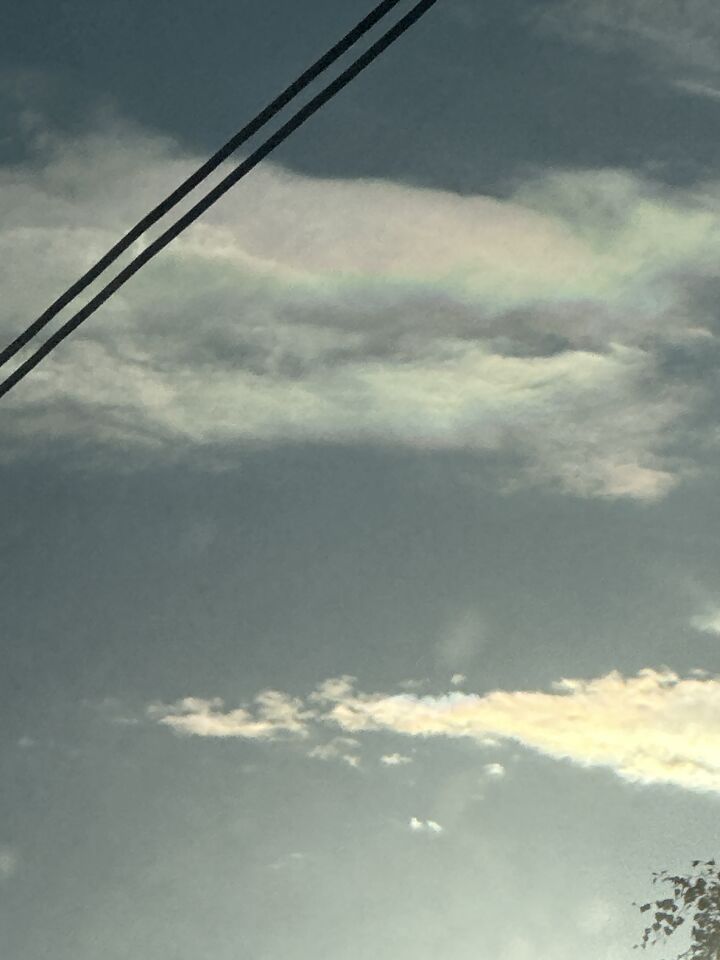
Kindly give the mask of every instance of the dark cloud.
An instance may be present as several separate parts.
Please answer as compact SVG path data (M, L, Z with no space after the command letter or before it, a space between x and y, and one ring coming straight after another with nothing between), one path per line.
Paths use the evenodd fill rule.
M634 50L589 48L538 27L538 14L549 5L492 2L472 9L464 0L447 0L382 60L280 151L282 162L300 171L323 176L376 176L467 192L506 192L516 177L546 165L582 167L623 166L648 170L671 183L693 181L700 171L715 172L716 103L668 86ZM76 130L99 111L119 111L146 126L171 133L195 151L215 148L366 10L367 4L351 0L314 2L310 10L287 0L269 0L260 7L251 2L155 4L151 13L140 0L129 0L116 10L79 0L54 6L35 0L15 9L0 40L0 53L8 71L39 79L20 86L22 103L41 109L58 124ZM3 149L17 153L19 142L10 139Z

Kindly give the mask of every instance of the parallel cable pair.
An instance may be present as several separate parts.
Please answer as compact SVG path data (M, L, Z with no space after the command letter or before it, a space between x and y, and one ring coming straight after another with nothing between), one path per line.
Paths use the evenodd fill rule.
M141 252L0 384L0 398L6 394L32 371L37 365L147 263L157 255L265 158L375 60L434 5L438 0L420 0L414 7L335 79L303 107L199 201ZM396 6L401 0L384 0L375 9L198 169L130 230L78 280L59 297L0 354L0 366L8 361L105 270L136 240L204 180L224 161Z

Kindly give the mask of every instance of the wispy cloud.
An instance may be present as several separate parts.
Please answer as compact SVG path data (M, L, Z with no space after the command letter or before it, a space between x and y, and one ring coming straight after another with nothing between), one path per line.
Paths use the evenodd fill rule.
M356 752L360 747L359 741L353 738L343 737L337 737L328 742L315 747L307 753L310 758L325 760L337 760L357 769L360 765L360 758Z
M171 715L152 709L152 716L177 729L200 736L272 737L283 732L307 737L311 727L335 726L354 739L378 731L416 738L469 738L484 746L489 741L511 740L548 757L570 761L581 767L605 767L627 781L644 784L669 784L692 790L720 792L720 678L693 676L684 679L668 670L647 669L627 679L616 672L591 680L563 679L550 691L495 691L483 695L458 692L423 696L406 692L391 694L357 692L352 677L327 680L308 696L307 703L276 693L273 702L281 705L282 721L254 720L244 710L222 713L220 702L185 700ZM485 776L501 777L505 770L496 762L484 766Z
M720 71L720 12L713 0L555 0L534 14L534 19L544 28L572 40L604 49L630 47L666 73L670 81L682 86L689 92L704 96L714 96L711 85L682 78L684 74L690 73L696 76L717 76Z
M314 442L389 444L436 450L460 450L512 464L506 483L547 484L578 496L655 500L677 484L688 467L671 450L684 418L696 410L702 392L698 382L663 381L659 344L713 338L684 307L688 276L698 276L720 250L720 210L687 193L668 191L621 172L555 173L524 184L507 200L460 196L380 182L311 179L266 164L120 294L5 403L0 421L6 458L64 436L108 456L133 450L135 462L202 446L220 456L240 444ZM114 240L119 230L186 174L193 163L170 142L123 129L69 142L46 137L44 152L31 166L0 170L0 270L5 338L17 330Z
M686 80L678 80L674 83L677 88L685 91L691 94L715 100L720 100L720 88L703 83Z
M720 607L714 606L705 611L704 613L693 616L690 622L692 627L701 632L720 635Z
M270 869L275 871L284 870L293 867L298 867L304 864L308 857L303 852L291 852L291 853L276 860L268 865Z
M17 852L14 848L7 846L0 846L0 881L8 880L15 875L19 867L19 857Z
M436 647L436 656L438 664L450 669L452 673L451 684L460 685L466 680L461 668L466 668L471 663L488 640L489 632L487 623L480 610L473 606L455 612L441 630Z

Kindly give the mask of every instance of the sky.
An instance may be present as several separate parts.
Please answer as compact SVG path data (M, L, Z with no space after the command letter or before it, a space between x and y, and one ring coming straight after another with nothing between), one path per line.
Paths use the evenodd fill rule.
M720 805L720 381L720 169L720 11L707 0L441 0L419 24L110 301L0 404L1 564L0 926L4 960L236 960L629 960L643 927L633 901L649 899L651 872L711 857ZM0 36L0 334L8 341L154 204L370 9L368 0L26 2L6 11Z

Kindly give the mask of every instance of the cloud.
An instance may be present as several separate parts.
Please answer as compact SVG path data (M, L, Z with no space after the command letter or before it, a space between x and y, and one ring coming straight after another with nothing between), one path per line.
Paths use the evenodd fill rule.
M720 608L712 607L704 613L692 617L690 622L692 627L701 632L720 635Z
M170 727L178 733L215 738L239 738L253 740L274 740L289 735L303 738L308 736L307 721L313 714L303 709L301 701L276 691L269 690L259 693L255 699L256 708L254 712L244 707L223 712L224 702L220 699L207 700L191 697L185 698L171 705L155 704L148 708L148 715L159 723Z
M504 777L506 773L505 767L501 764L497 762L486 764L483 768L484 772L489 778L499 779Z
M460 673L454 673L451 678L451 685L456 686L462 686L466 682L467 678L464 674Z
M410 819L409 824L410 830L415 833L423 833L438 834L443 832L443 828L440 824L433 820L421 820L414 816Z
M259 719L244 709L222 712L222 701L185 700L173 708L151 708L151 716L178 731L205 737L221 736L273 739L282 734L308 736L310 728L336 727L354 740L368 733L381 732L423 739L432 737L472 739L481 747L493 741L513 741L550 758L569 761L579 766L607 768L626 781L639 784L666 784L690 790L720 792L720 677L691 676L683 679L672 671L648 669L626 678L616 671L595 679L562 679L549 691L495 691L480 695L454 691L440 695L364 693L355 690L351 677L325 680L307 699L309 704L279 693L259 695ZM500 776L501 764L485 766L485 775ZM263 706L271 696L272 710Z
M19 858L17 853L13 848L6 846L0 846L0 881L8 880L15 875L19 867Z
M666 71L673 78L688 72L701 75L717 74L720 60L720 12L713 0L558 0L543 8L534 18L544 28L574 41L604 49L629 48L647 58L649 62ZM680 79L676 82L690 92L705 96L717 96L704 84Z
M360 757L354 752L360 748L360 742L353 738L343 737L337 737L329 742L315 747L308 752L308 757L323 760L338 760L354 768L360 767Z
M383 182L312 179L266 164L129 284L10 397L0 413L4 457L20 456L63 438L89 456L113 457L124 464L201 449L211 465L243 445L316 442L469 452L499 464L506 484L543 484L578 496L657 500L674 487L693 465L673 452L685 419L700 409L702 384L663 377L661 345L714 340L685 307L688 279L713 270L720 244L718 206L688 192L671 191L619 171L557 172L524 183L508 199L453 194ZM118 126L70 142L48 135L32 164L0 170L0 282L4 293L3 334L10 337L113 242L119 233L196 164L170 141Z
M615 672L593 680L561 680L553 692L529 691L497 691L481 696L455 692L440 696L344 694L326 713L326 718L355 735L363 731L384 730L416 737L444 736L470 738L480 742L487 737L512 740L547 756L568 760L586 767L607 767L629 782L671 784L689 789L720 792L720 679L682 679L672 672L647 669L628 679Z
M383 755L380 759L380 763L385 766L392 767L410 764L414 761L410 757L396 752L391 754Z
M720 91L717 87L702 83L689 80L679 80L674 84L678 88L692 94L715 100L720 100Z
M419 679L408 678L408 679L399 682L397 686L404 690L420 690L429 682L427 678Z

